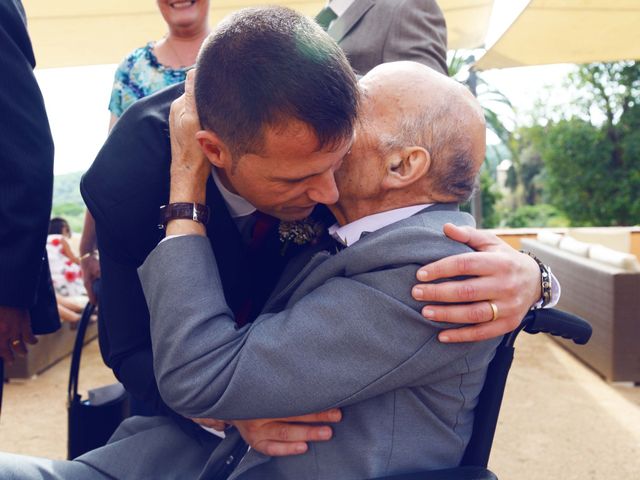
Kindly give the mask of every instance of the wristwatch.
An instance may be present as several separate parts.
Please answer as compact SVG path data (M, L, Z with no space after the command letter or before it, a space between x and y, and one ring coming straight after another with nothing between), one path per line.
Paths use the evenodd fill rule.
M541 300L541 304L534 308L543 308L551 302L552 294L552 278L550 273L550 269L539 259L532 253L527 251L521 250L521 252L531 257L537 263L541 273L541 293L542 291Z
M176 219L186 219L195 221L204 225L208 224L209 216L209 207L203 204L183 202L178 202L176 203L171 203L160 207L160 222L158 226L159 229L165 229L169 221Z

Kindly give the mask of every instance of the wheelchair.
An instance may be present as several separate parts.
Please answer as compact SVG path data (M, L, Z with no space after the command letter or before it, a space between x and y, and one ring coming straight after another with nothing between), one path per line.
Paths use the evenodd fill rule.
M586 344L590 339L592 332L591 326L584 320L571 314L555 309L542 309L529 312L516 330L506 335L498 347L494 358L488 367L487 376L475 410L475 417L472 435L459 467L438 470L392 475L373 480L497 480L497 476L487 468L507 378L514 357L514 344L517 336L523 330L530 334L545 333L569 339L580 345Z

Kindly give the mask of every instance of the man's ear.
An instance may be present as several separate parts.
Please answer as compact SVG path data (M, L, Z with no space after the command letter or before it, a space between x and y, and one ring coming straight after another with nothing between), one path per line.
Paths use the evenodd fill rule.
M211 164L219 168L225 169L226 167L230 167L232 163L232 159L230 151L224 142L220 139L216 133L208 130L200 130L195 135L203 152Z
M388 190L404 188L421 179L426 176L431 164L431 158L429 153L426 149L416 146L403 148L389 157L387 165L387 171L382 183L383 188Z

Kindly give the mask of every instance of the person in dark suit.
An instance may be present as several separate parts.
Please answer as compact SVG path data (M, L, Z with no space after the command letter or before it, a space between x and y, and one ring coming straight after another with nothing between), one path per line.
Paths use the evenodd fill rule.
M330 0L325 8L316 17L332 38L336 40L344 51L357 74L364 75L374 67L382 63L404 60L413 61L424 64L443 74L447 75L447 31L443 14L435 0Z
M0 88L0 359L11 362L16 354L27 354L26 344L36 344L35 334L50 333L58 329L60 325L50 278L45 246L51 208L53 183L53 144L42 95L33 73L35 60L27 30L25 13L19 0L0 0Z
M100 341L103 358L130 393L145 403L156 414L175 416L164 404L158 392L153 373L148 311L135 270L163 237L163 231L158 229L160 206L169 203L169 173L171 158L167 121L171 102L184 92L182 84L137 101L116 124L106 143L80 184L83 197L96 222L102 275ZM281 47L276 34L272 42L253 40L252 49L237 53L236 58L228 58L230 75L227 90L211 99L218 104L228 100L227 110L238 112L245 92L253 92L257 95L278 97L283 107L299 113L325 143L324 150L333 148L333 139L351 138L356 113L357 95L356 80L342 52L328 36L317 39L317 26L304 19L305 42L324 53L321 63L289 44ZM222 171L216 170L216 175L209 175L206 202L210 209L212 246L223 260L221 266L225 280L225 295L231 307L248 322L259 313L285 263L300 248L293 243L283 253L276 221L258 213L250 203L259 204L250 196L262 193L248 186L247 201L232 192ZM332 203L338 194L328 178L319 185L312 181L287 208L296 215L308 215L317 203ZM228 116L223 123L238 129L259 131L266 115L275 115L270 104L261 110L258 98L254 96L235 120ZM250 71L251 63L246 63L247 71L232 72L231 65L238 63L238 54L249 58L258 48L262 58L271 59L255 66L256 71ZM259 248L249 244L257 223L263 232ZM208 434L178 416L178 421L196 435ZM245 83L255 75L261 79L257 86ZM273 197L274 203L282 202L283 191ZM259 85L274 87L257 93ZM303 22L296 13L295 24ZM333 163L338 152L330 154ZM307 95L311 88L317 95ZM273 68L274 64L290 68ZM278 213L262 208L265 213ZM327 119L334 120L328 127Z

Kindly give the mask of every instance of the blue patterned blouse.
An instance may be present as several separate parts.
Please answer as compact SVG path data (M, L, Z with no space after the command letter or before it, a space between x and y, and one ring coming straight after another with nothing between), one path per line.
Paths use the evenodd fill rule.
M116 70L114 82L109 105L109 109L116 117L120 117L124 111L136 101L168 86L181 82L186 79L186 74L190 67L177 69L165 66L159 63L153 51L154 42L150 42L143 47L136 49L123 60Z

